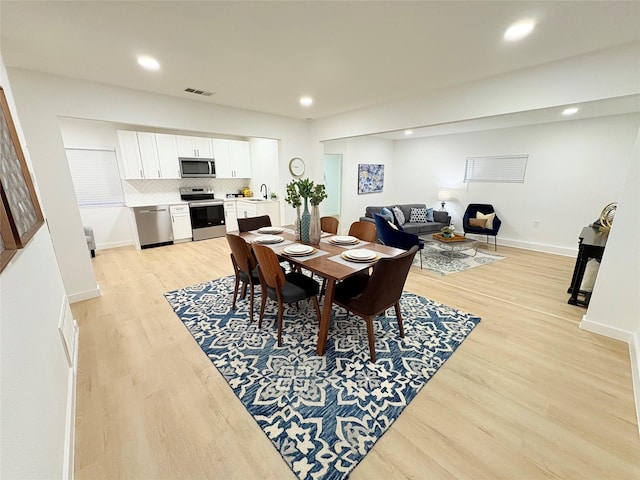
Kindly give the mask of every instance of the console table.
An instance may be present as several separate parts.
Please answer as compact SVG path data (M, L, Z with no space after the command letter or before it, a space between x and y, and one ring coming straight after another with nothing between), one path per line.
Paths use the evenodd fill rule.
M594 258L599 261L601 260L608 237L608 232L601 232L598 228L590 227L584 227L579 237L579 251L574 270L571 284L567 292L571 294L568 303L574 305L588 306L591 292L580 291L580 288L588 260ZM583 299L578 298L579 295L584 295Z

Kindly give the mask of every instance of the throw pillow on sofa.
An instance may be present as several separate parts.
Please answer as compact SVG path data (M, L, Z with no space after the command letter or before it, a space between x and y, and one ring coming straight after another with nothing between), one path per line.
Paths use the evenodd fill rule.
M433 212L433 208L411 208L410 213L410 223L425 223L434 221Z
M495 213L485 214L478 212L477 211L476 218L486 220L486 223L485 228L489 230L493 230L493 222L496 215Z
M386 208L382 208L379 214L386 220L391 223L394 223L394 216L392 212L392 211L385 207Z
M395 205L392 209L394 215L397 222L397 224L401 226L405 224L406 222L405 216L400 207L396 206Z

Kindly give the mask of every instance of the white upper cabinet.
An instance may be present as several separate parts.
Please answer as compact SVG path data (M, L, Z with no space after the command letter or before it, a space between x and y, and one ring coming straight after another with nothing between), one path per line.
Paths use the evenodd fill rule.
M178 153L176 136L169 134L160 134L156 133L155 137L157 148L159 167L161 174L161 178L168 179L180 179L180 170L178 160Z
M195 158L213 158L213 152L211 139L204 137L196 137L176 135L178 154L179 157Z
M233 177L242 178L251 178L251 165L250 146L248 141L230 140L230 156L233 167Z
M214 158L215 158L216 174L216 178L251 178L251 164L249 142L245 141L218 139L212 139Z
M124 131L118 130L117 132L119 140L121 157L120 159L121 167L121 173L124 179L141 179L145 178L144 175L136 131Z
M155 134L146 132L136 132L144 176L144 179L157 179L162 178L161 175L156 144Z

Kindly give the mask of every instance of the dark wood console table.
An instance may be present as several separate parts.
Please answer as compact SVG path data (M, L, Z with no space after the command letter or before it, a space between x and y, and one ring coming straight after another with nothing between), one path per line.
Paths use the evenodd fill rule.
M588 260L595 257L599 262L602 258L604 250L608 237L608 232L601 232L598 228L590 227L584 227L579 237L579 251L575 266L571 283L568 291L571 295L568 301L569 304L587 306L592 292L581 291L580 288ZM580 300L579 295L585 297Z

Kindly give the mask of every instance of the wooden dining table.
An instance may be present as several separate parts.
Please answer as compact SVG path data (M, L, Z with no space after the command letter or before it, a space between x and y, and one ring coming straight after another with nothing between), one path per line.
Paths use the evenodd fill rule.
M282 251L287 246L296 243L307 244L303 242L295 242L295 232L293 226L283 226L284 231L276 234L284 238L283 242L265 245L272 248L279 257L291 263L326 279L326 290L322 307L316 351L317 355L324 355L331 319L332 307L336 283L360 272L369 269L379 258L395 256L404 252L404 250L375 243L361 241L354 245L338 245L327 242L334 235L324 233L319 244L308 244L316 249L313 255L305 256L297 256L289 255ZM351 248L364 248L377 252L377 258L371 262L363 263L350 261L343 258L342 253ZM250 232L234 232L251 244L262 234L255 231Z

